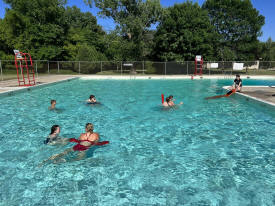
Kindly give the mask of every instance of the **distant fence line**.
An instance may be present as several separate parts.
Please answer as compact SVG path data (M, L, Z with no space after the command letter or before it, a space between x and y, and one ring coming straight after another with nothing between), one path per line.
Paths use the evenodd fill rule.
M33 66L37 76L40 74L89 74L122 75L126 74L137 75L143 75L147 74L154 75L192 75L195 71L195 61L173 62L142 61L59 61L37 60L33 60ZM231 75L239 73L240 74L262 74L275 75L275 61L205 61L203 64L203 75ZM14 65L14 60L0 60L1 80L16 78L16 69ZM233 66L237 63L241 63L242 70L235 70Z

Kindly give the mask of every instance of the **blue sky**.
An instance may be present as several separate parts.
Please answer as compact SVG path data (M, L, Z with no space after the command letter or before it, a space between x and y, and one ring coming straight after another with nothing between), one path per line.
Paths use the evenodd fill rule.
M275 0L251 0L254 7L264 16L265 16L265 24L262 28L263 34L263 36L259 38L262 41L266 41L270 36L274 41L275 39ZM104 29L104 30L108 31L113 29L114 28L114 24L112 20L111 19L101 18L97 16L97 12L98 10L95 8L91 8L85 4L83 0L68 0L68 5L71 6L75 5L80 8L83 12L90 11L95 17L96 15L98 20L98 24L102 25ZM181 3L187 1L185 0L160 0L161 4L165 7L167 7L171 6L176 3ZM8 6L2 1L4 0L0 0L0 18L3 18L5 14L5 8ZM197 2L201 5L203 4L204 0L193 0L193 2Z

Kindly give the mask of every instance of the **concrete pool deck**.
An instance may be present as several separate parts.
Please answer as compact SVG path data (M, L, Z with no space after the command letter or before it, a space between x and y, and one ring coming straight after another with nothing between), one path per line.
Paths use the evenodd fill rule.
M3 95L15 92L23 91L23 90L35 88L48 85L49 84L51 84L69 80L72 79L77 78L77 76L69 75L49 75L45 76L42 76L36 79L36 85L34 86L28 87L20 86L19 88L17 79L8 80L2 81L0 81L0 95Z
M243 92L237 92L236 94L240 95L256 100L270 105L275 106L275 86L243 86L242 91ZM224 89L228 90L231 87L229 86L225 86Z

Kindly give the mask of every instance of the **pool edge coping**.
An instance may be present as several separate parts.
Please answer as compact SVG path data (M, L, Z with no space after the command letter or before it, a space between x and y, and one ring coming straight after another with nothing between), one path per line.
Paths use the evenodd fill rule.
M108 79L119 80L128 80L151 79L149 80L158 79L164 79L162 80L169 79L178 79L176 80L185 79L199 80L208 79L233 79L236 77L233 75L228 76L220 75L207 75L203 76L183 75L145 75L143 76L127 75L80 75L80 79L85 80L92 80L90 79L99 80L104 80ZM245 79L260 79L271 80L275 80L275 75L243 75L242 78Z
M260 99L260 98L255 97L239 92L234 93L251 99L258 101L259 102L261 102L275 107L275 103L274 103ZM271 86L245 86L248 87L259 87L266 88ZM223 86L223 89L228 90L230 90L228 89L232 86Z

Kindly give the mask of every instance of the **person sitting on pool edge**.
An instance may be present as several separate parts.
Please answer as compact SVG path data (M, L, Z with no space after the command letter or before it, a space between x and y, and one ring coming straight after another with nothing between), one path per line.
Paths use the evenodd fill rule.
M77 153L77 158L73 160L79 160L83 159L86 155L86 150L87 150L93 145L98 142L100 138L98 133L96 133L92 130L94 130L93 124L89 123L87 123L85 127L85 133L82 133L79 138L79 143L73 147L67 149L63 152L59 154L56 154L52 156L48 159L43 161L40 165L41 166L46 162L50 160L55 160L64 156L70 153L75 151L79 151L78 155ZM73 140L72 142L76 142L72 139L70 139L70 141ZM62 161L67 161L63 159L62 159Z
M56 100L51 100L50 104L51 102L51 107L50 105L49 110L55 110L56 109L55 105L56 107Z
M58 125L54 125L51 127L51 131L49 135L44 142L44 144L52 145L61 144L67 144L69 142L70 138L63 138L59 137L60 131L60 126Z
M231 88L236 90L236 92L241 92L242 86L242 79L241 81L240 76L238 73L236 76L236 80L235 78L234 83L232 86L233 87Z

